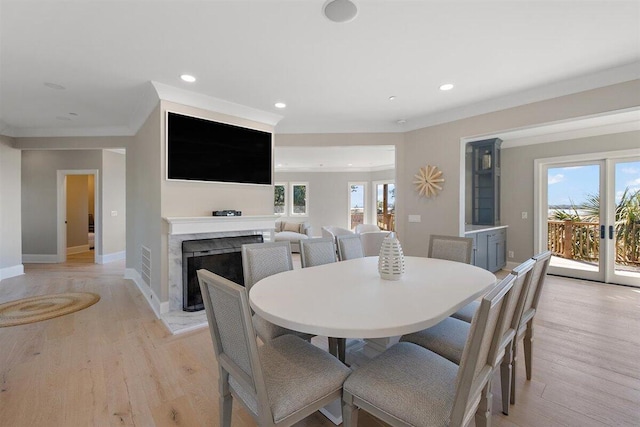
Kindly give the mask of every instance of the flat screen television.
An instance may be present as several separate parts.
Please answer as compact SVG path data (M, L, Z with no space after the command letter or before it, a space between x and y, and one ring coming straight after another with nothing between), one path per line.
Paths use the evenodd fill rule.
M199 118L168 112L167 121L167 180L176 180L272 185L272 133L246 128Z

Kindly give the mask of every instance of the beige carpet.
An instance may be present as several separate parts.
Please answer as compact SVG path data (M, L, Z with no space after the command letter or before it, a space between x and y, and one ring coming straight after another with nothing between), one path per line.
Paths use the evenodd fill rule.
M21 325L49 319L61 316L81 310L94 304L100 300L100 296L94 293L76 292L66 293L37 296L4 303L0 305L0 327Z

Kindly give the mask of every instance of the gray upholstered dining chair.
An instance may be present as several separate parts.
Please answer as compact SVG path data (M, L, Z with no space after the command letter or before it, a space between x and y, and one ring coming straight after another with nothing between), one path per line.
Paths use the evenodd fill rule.
M338 249L338 257L340 261L343 261L351 259L360 258L364 258L364 250L360 239L360 235L354 234L344 235L336 236L336 240Z
M247 290L241 286L206 270L197 271L219 372L219 427L231 427L233 399L239 401L261 426L289 426L301 420L341 396L342 385L351 370L331 355L295 336L289 335L280 336L258 347L252 322Z
M268 276L293 269L293 264L291 255L290 244L288 241L272 242L249 244L242 245L241 252L245 286L249 292L251 287L260 280ZM310 340L313 335L291 330L271 323L254 313L253 318L253 324L261 340L266 341L285 334L291 334L296 335L306 340Z
M337 261L336 256L336 248L334 239L324 237L326 238L317 238L307 239L300 242L300 255L302 268L326 264Z
M534 331L533 320L536 313L545 279L552 254L549 250L536 255L532 258L536 263L532 273L530 288L522 310L522 314L517 332L513 342L513 374L511 378L511 387L510 400L513 405L515 402L515 370L517 358L517 351L518 343L523 339L525 361L526 379L531 381L532 375L532 357L533 335Z
M429 240L428 257L466 263L470 265L472 258L471 258L473 243L473 239L464 237L437 235L431 235Z
M353 427L357 425L358 408L363 409L392 426L426 427L431 426L465 426L474 415L477 427L489 424L491 413L491 397L490 386L493 369L492 361L496 359L500 350L498 345L505 320L504 312L508 305L515 276L509 275L483 297L478 313L471 326L471 330L466 341L461 361L458 365L437 354L415 344L407 342L400 342L356 370L346 380L343 387L343 413L344 427Z
M333 238L314 238L301 241L300 246L301 262L302 268L317 266L332 263L337 261L336 254L335 242ZM345 363L346 339L342 338L338 338L328 337L329 352L338 358L341 362Z
M496 359L490 362L495 370L500 366L501 374L502 402L504 414L508 414L513 360L512 347L530 285L535 260L529 259L512 270L511 274L515 278L511 294L504 312L507 321L500 333L502 337L498 343L500 350ZM436 353L457 364L461 363L465 343L472 327L469 323L452 317L448 317L433 327L414 333L402 336L400 341L411 342Z
M361 241L363 246L364 256L378 256L380 252L383 240L392 232L386 231L373 231L371 232L365 232L360 234Z

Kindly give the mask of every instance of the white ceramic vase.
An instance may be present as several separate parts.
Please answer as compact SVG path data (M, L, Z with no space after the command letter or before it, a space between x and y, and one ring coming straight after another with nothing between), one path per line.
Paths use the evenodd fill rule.
M405 269L405 264L404 255L399 241L396 237L395 232L391 232L383 241L381 247L378 264L378 270L381 277L386 280L399 280L403 274Z

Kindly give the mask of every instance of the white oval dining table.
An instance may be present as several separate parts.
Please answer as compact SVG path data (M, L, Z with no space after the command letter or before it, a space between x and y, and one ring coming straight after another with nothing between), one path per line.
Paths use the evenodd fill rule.
M399 281L384 280L380 277L377 267L378 257L367 257L279 273L261 280L252 286L250 293L250 305L256 313L272 323L294 330L317 335L341 338L379 338L396 336L414 332L433 326L484 293L496 283L496 277L488 271L468 264L437 259L406 256L405 261L405 272Z

